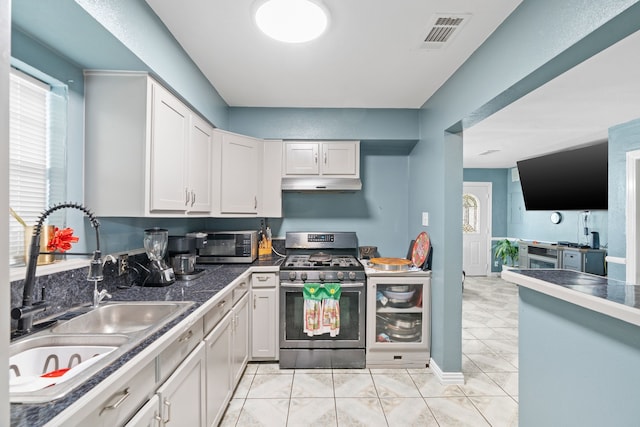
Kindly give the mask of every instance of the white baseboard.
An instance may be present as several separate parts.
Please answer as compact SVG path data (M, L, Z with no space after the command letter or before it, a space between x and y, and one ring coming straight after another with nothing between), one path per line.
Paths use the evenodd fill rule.
M434 359L431 358L430 361L429 366L436 376L442 385L464 385L464 374L461 372L443 372L437 364Z

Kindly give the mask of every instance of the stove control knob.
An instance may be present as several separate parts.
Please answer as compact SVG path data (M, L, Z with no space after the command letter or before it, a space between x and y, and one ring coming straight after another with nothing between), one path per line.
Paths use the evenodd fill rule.
M344 279L344 273L342 272L338 272L337 275L337 279L342 280Z
M326 276L325 272L319 272L319 276L318 274L319 280L324 281L326 277Z
M356 273L352 271L353 272L349 272L349 279L351 280L355 280L356 278Z
M296 273L294 271L290 271L289 274L289 280L294 281L296 278Z
M300 275L300 277L302 281L306 281L307 279L307 274L306 272L302 272Z

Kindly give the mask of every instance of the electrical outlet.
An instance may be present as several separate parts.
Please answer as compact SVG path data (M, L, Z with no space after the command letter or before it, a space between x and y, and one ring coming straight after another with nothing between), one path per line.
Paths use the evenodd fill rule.
M424 226L428 226L429 224L429 216L428 212L422 212L422 225Z
M117 264L118 276L120 276L126 274L128 269L128 254L120 254L118 258Z

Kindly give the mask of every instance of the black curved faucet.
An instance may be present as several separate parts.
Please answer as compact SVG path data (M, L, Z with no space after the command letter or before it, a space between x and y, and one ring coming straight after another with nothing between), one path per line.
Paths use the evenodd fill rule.
M33 292L35 281L35 273L37 264L37 260L40 253L40 236L42 227L45 219L52 213L59 210L70 208L77 209L85 213L95 230L96 236L96 250L93 252L89 270L88 280L99 281L103 279L102 272L102 265L99 236L99 222L92 212L81 204L65 202L52 206L41 214L34 228L31 241L29 257L27 261L26 275L24 281L22 306L12 309L11 314L12 318L19 321L14 335L19 336L32 332L33 326L33 316L38 313L46 310L48 306L44 300L33 302Z

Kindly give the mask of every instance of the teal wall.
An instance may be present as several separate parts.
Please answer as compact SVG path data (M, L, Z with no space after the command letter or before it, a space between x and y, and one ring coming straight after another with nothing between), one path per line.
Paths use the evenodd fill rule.
M582 211L560 211L563 217L561 224L553 224L550 220L551 211L529 211L525 209L521 186L519 181L512 181L511 175L512 169L464 169L464 181L492 182L492 234L494 238L505 237L516 239L547 242L567 241L581 243L590 244L591 235L585 236L583 232ZM605 248L608 243L609 230L608 211L599 210L590 212L588 223L589 231L599 231L601 246ZM501 265L496 265L492 262L491 272L501 272ZM614 179L625 179L623 175Z
M412 109L342 109L320 108L247 108L231 107L229 111L229 130L261 138L282 139L354 139L368 141L385 141L384 146L390 149L394 147L408 154L410 148L414 146L419 137L418 118L418 110Z
M509 169L485 169L465 168L463 171L463 178L464 182L488 182L492 183L492 236L497 237L508 237L507 216L507 205L508 183L511 179L511 173Z
M438 252L434 258L432 284L432 357L444 371L459 371L461 367L461 293L458 283L462 267L461 218L462 162L462 131L479 121L640 28L640 7L636 1L540 0L525 0L514 12L422 107L420 118L420 140L409 157L409 235L421 230L417 212L430 211L431 237ZM419 184L426 181L434 184L427 188Z
M626 235L625 231L626 225L626 152L640 149L640 120L635 120L630 122L613 127L609 131L609 222L608 226L609 238L609 256L626 258ZM624 281L626 277L626 265L609 263L608 268L609 277Z
M12 2L12 21L13 29L19 28L30 36L51 48L82 68L89 69L133 70L149 72L182 96L191 106L217 127L227 127L227 104L219 95L144 0L59 0L53 1L22 0Z
M508 227L509 237L513 237L526 240L533 240L550 242L565 241L588 244L591 242L591 234L584 236L583 228L582 211L558 211L564 216L560 224L553 224L550 220L550 216L553 211L526 211L520 181L515 182L509 182L508 207ZM605 210L590 211L588 222L589 232L596 231L600 233L601 247L606 247L608 240L608 223L609 213Z
M568 427L639 426L640 410L638 403L637 387L640 382L640 352L639 327L520 286L519 297L519 427L558 426Z
M360 245L377 245L381 256L405 257L410 241L407 228L408 176L408 153L418 140L418 111L407 109L300 109L230 108L229 121L231 131L263 138L280 139L355 139L361 141L361 177L363 184L363 191L350 193L305 193L283 192L283 219L269 219L274 235L284 237L286 231L320 230L356 231ZM212 226L224 224L228 220L209 220Z

